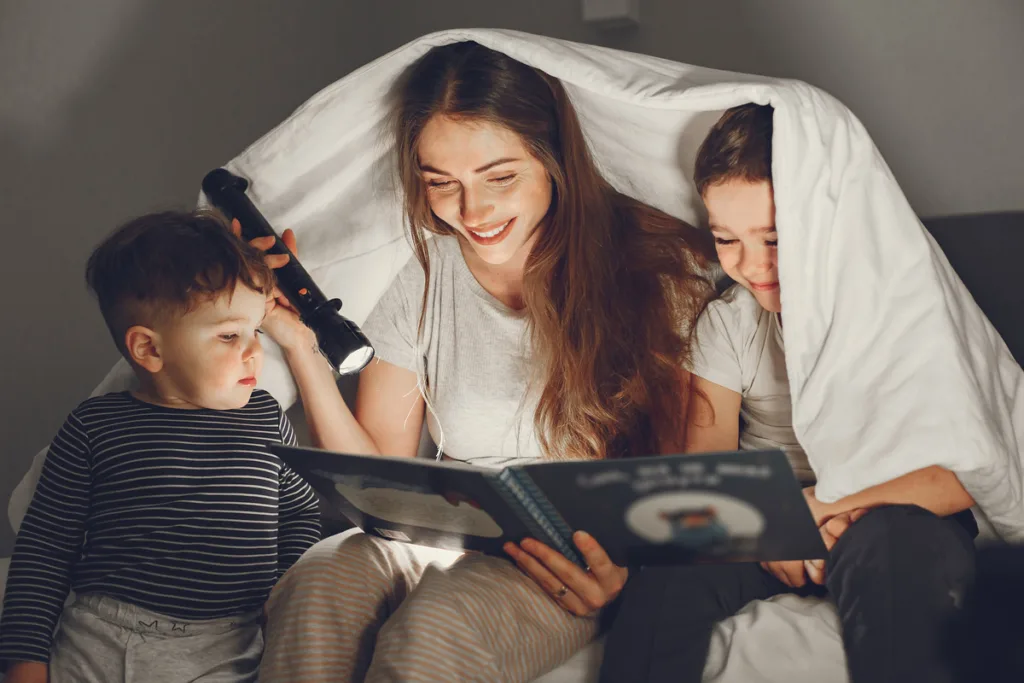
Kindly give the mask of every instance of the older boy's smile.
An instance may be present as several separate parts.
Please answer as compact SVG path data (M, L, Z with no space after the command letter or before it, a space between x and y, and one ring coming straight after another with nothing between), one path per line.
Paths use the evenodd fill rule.
M763 308L770 312L781 313L781 298L777 267L777 237L772 186L768 181L751 182L743 179L732 179L706 187L703 196L720 263L727 275L751 292Z

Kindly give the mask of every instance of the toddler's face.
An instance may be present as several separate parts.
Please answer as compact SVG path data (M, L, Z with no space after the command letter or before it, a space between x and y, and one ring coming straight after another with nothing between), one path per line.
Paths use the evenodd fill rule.
M768 181L752 182L741 180L730 180L705 189L703 198L709 214L709 221L719 259L727 275L750 291L763 308L771 312L782 312L777 265L777 234L775 224L775 210L772 187Z
M201 303L188 313L160 326L161 353L164 363L162 371L177 400L193 407L223 410L243 407L248 403L262 367L263 352L259 337L259 328L265 316L266 298L262 293L254 291L239 283L230 297L225 293L215 300Z

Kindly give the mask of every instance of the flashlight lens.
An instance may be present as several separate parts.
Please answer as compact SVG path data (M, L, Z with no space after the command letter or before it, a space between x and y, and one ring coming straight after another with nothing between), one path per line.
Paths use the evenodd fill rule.
M366 346L357 349L348 354L342 362L338 366L338 372L343 375L352 374L360 371L368 364L373 357L374 351L372 347Z

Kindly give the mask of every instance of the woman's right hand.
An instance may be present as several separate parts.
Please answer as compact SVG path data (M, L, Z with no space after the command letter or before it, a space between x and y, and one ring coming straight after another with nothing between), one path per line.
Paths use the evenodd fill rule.
M267 302L266 318L261 328L286 352L296 349L316 347L315 333L302 323L296 310L276 286ZM264 254L265 262L273 269L279 268L287 264L290 258L287 254ZM270 249L276 242L276 238L272 236L254 238L248 243L262 251ZM282 242L292 253L297 255L297 244L293 230L286 229L281 237ZM231 223L232 232L241 239L241 225L235 218Z

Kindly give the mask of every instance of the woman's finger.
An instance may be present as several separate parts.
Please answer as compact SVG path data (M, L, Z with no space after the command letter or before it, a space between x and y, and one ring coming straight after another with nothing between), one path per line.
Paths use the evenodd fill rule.
M587 564L591 575L596 579L601 589L601 595L590 596L585 594L581 596L585 598L592 597L600 600L600 604L594 605L595 609L602 607L617 596L622 589L628 577L628 570L613 563L607 554L597 541L585 531L578 531L573 535L573 540Z
M505 552L511 556L518 568L534 580L549 597L568 611L579 616L584 616L590 612L573 590L552 573L535 557L529 552L513 543L506 543L504 547Z
M250 245L262 251L268 250L276 244L277 240L274 236L262 236L249 240Z
M276 302L276 304L298 314L298 310L292 304L288 298L283 294L279 288L275 286L272 292L271 296Z
M287 248L294 254L298 255L296 238L294 232L290 229L286 229L281 238Z
M272 269L277 269L287 264L290 260L290 256L286 254L265 254L264 259L265 263Z
M561 584L565 584L578 595L586 595L592 593L595 589L600 592L600 586L594 578L574 563L566 558L563 554L532 538L526 538L520 544L520 548L530 554L550 572Z

